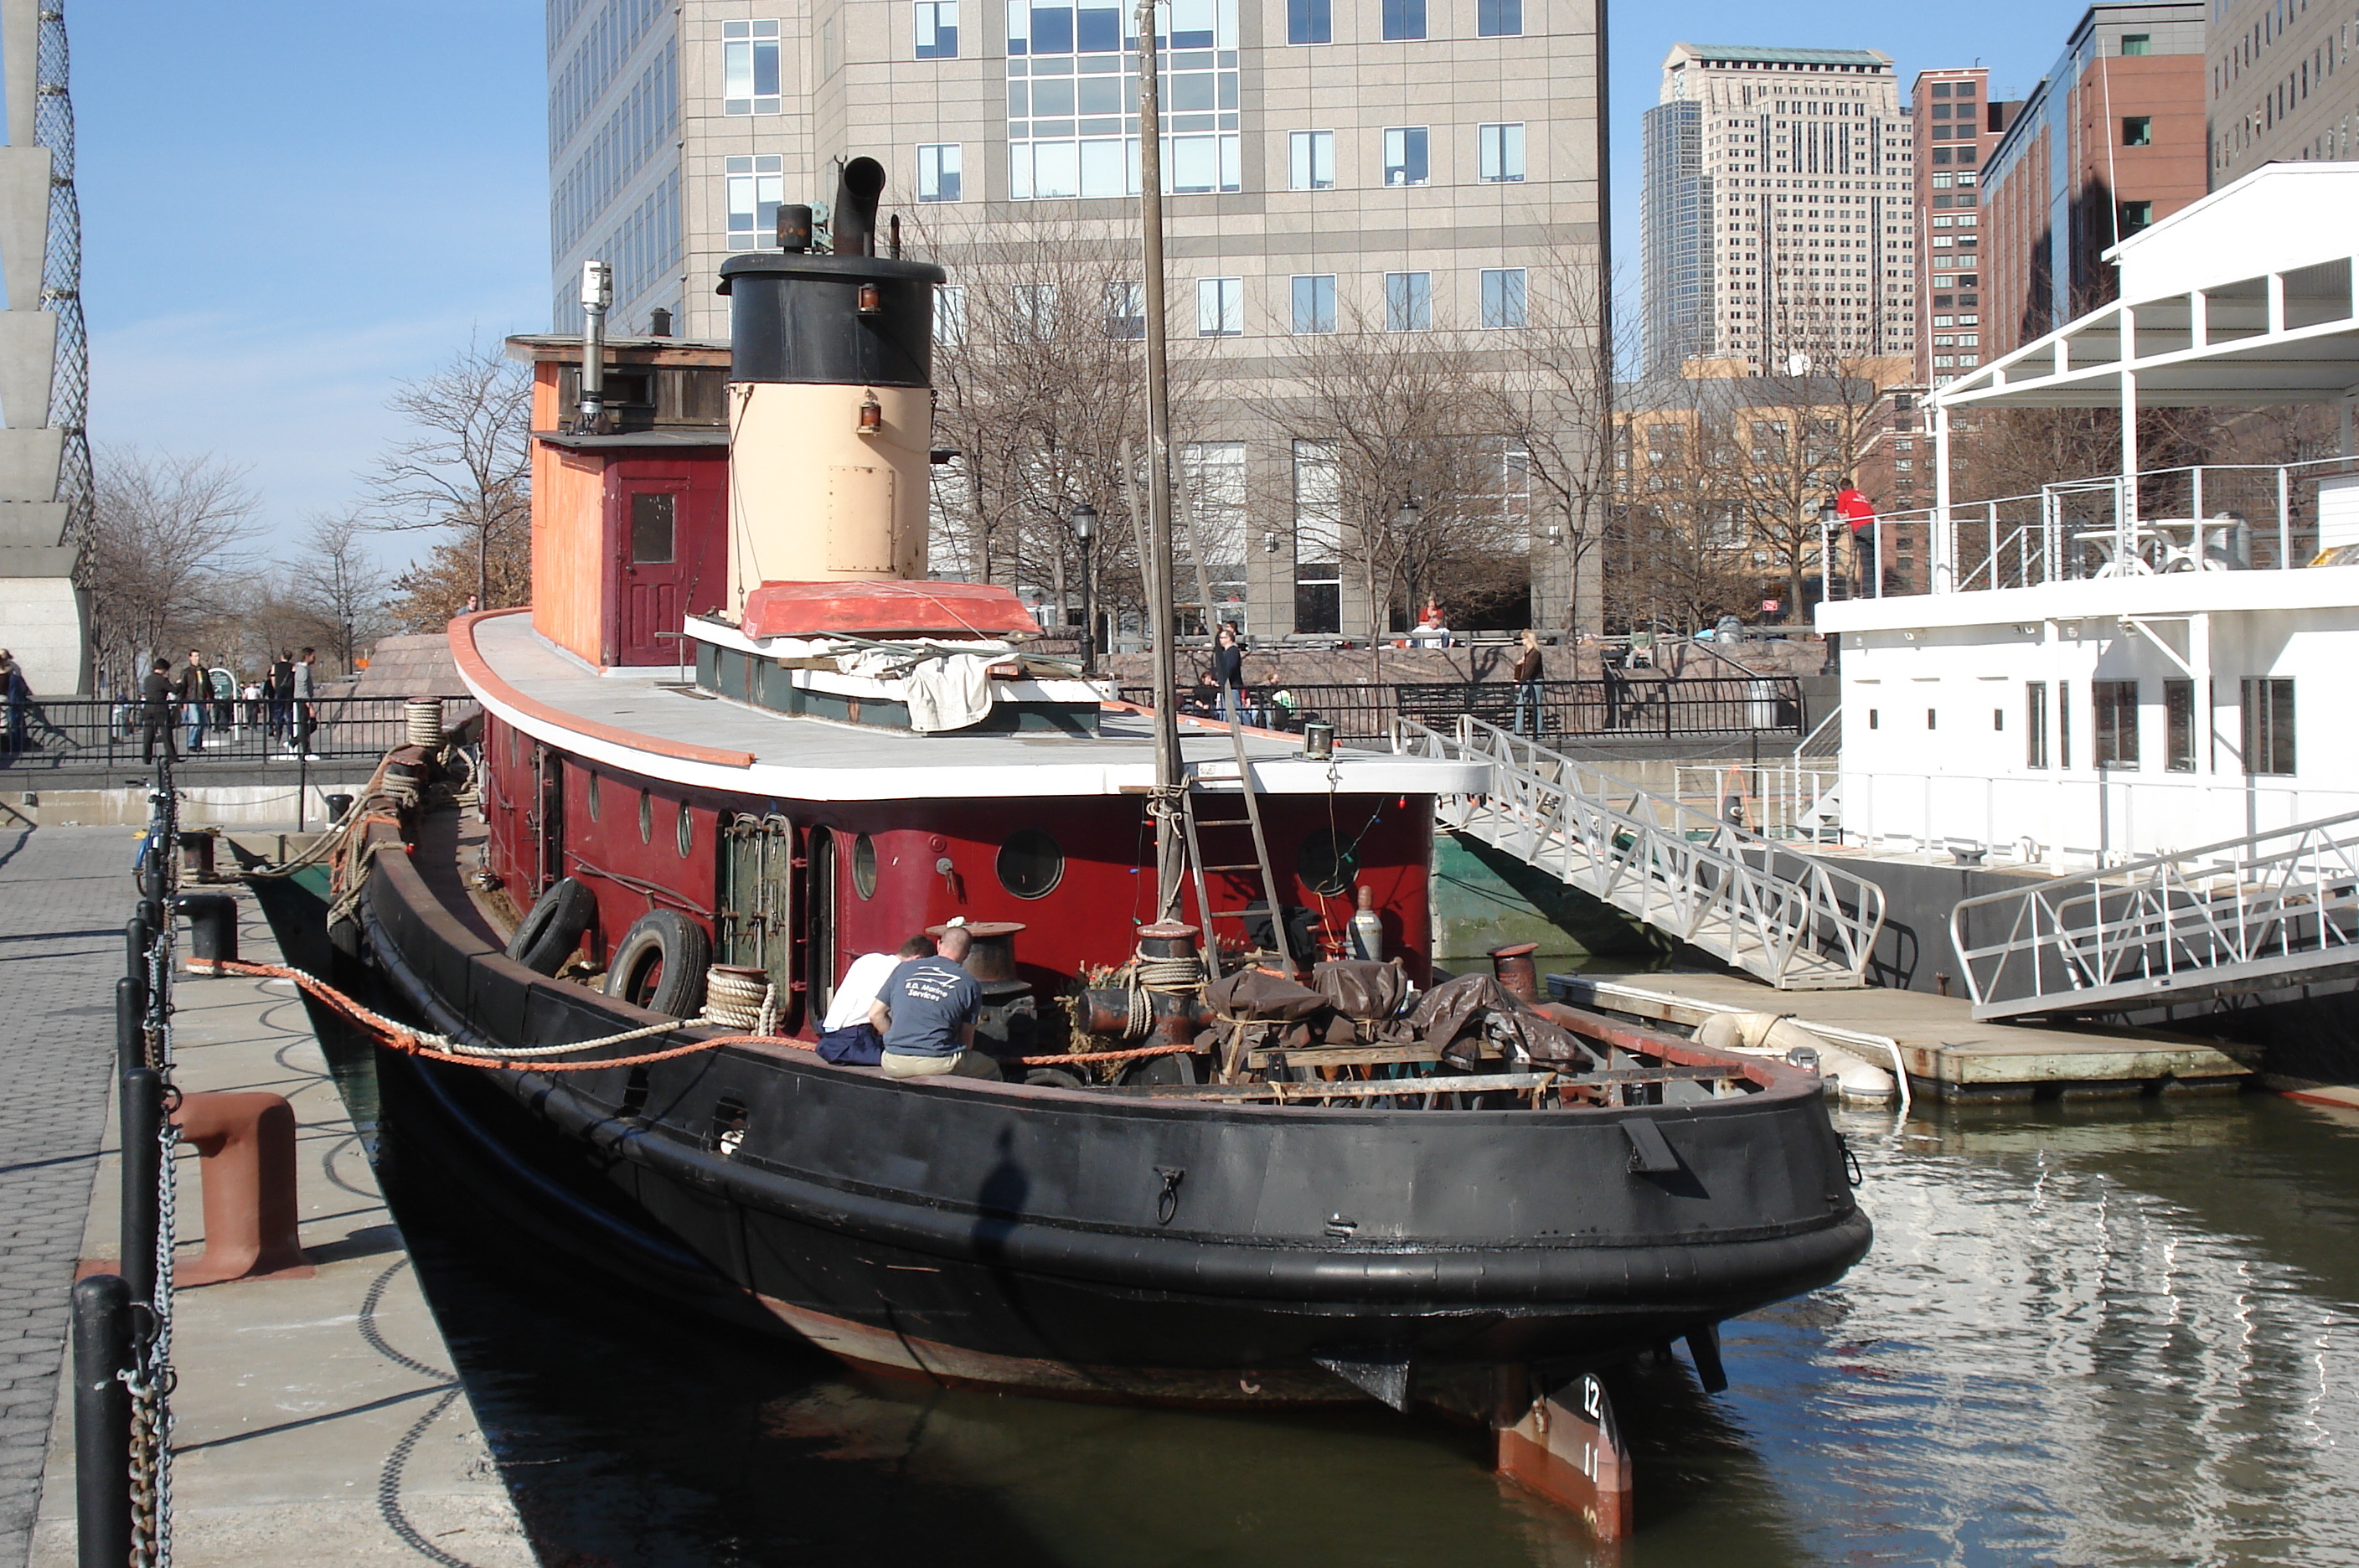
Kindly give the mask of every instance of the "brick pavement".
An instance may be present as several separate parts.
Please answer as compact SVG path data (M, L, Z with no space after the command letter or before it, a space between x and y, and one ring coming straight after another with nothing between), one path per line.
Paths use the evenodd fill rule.
M0 810L0 1568L18 1568L26 1563L68 1331L69 1293L84 1232L95 1160L108 1136L105 1115L114 1049L114 986L124 968L122 931L136 899L129 868L136 840L123 828L28 828Z

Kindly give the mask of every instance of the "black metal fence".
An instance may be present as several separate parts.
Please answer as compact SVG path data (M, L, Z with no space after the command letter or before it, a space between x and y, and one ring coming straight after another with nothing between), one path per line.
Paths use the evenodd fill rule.
M310 701L306 716L262 700L235 699L195 704L173 702L170 727L182 772L297 763L302 759L375 758L407 740L407 698L325 696ZM140 765L147 745L142 703L131 700L58 699L35 701L0 714L0 778L12 774L99 772ZM446 730L477 712L473 698L442 697ZM191 707L202 707L201 724L192 722Z
M1549 735L1641 740L1703 735L1757 735L1799 737L1805 731L1800 680L1787 676L1634 680L1615 675L1600 680L1540 681L1535 700L1512 682L1269 685L1252 691L1247 721L1264 727L1295 731L1313 717L1334 724L1338 738L1369 743L1388 738L1396 716L1445 730L1464 713L1506 728ZM1191 689L1182 691L1183 711L1218 716ZM1123 687L1120 693L1126 702L1150 705L1151 687ZM1278 700L1282 693L1294 699L1291 707Z

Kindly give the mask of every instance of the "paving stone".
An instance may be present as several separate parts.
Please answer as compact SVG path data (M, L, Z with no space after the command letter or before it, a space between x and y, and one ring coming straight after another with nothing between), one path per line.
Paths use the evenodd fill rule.
M0 830L0 1214L8 1216L0 1238L0 1356L10 1381L0 1412L0 1568L18 1568L26 1560L68 1325L68 1300L91 1197L94 1159L106 1140L105 1107L114 1049L114 986L122 967L120 931L136 898L128 870L135 844L125 829Z

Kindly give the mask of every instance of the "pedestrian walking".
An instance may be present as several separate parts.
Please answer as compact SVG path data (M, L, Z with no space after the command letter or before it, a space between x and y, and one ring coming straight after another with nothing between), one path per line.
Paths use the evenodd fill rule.
M0 699L5 699L5 749L10 756L22 755L28 747L28 724L33 698L21 670L9 650L0 648Z
M294 683L294 657L291 649L282 650L268 670L265 683L269 713L269 741L274 746L291 745L292 735L291 706Z
M292 719L295 732L290 752L310 761L322 760L311 748L316 726L314 670L316 653L314 648L305 647L292 671Z
M168 660L158 657L143 682L141 715L143 736L143 763L153 763L158 736L162 738L168 756L177 761L179 754L175 738L173 713L175 691Z
M263 686L259 681L249 680L242 685L240 699L241 727L259 729L264 727L266 704L263 695Z
M1522 634L1522 647L1511 675L1516 686L1515 733L1538 736L1540 732L1544 658L1534 630L1527 628Z
M202 749L207 723L207 708L211 694L211 683L200 650L191 648L189 653L187 664L180 670L175 695L183 706L187 731L187 748L192 754Z

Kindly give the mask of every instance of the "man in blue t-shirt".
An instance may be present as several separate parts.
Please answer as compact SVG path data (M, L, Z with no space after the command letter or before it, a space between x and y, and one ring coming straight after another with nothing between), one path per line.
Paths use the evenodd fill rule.
M981 999L980 986L961 964L972 948L972 934L961 924L944 931L935 956L914 958L899 965L880 987L868 1016L884 1041L879 1066L887 1076L901 1078L953 1073L960 1076L996 1080L1002 1076L994 1060L972 1049Z

